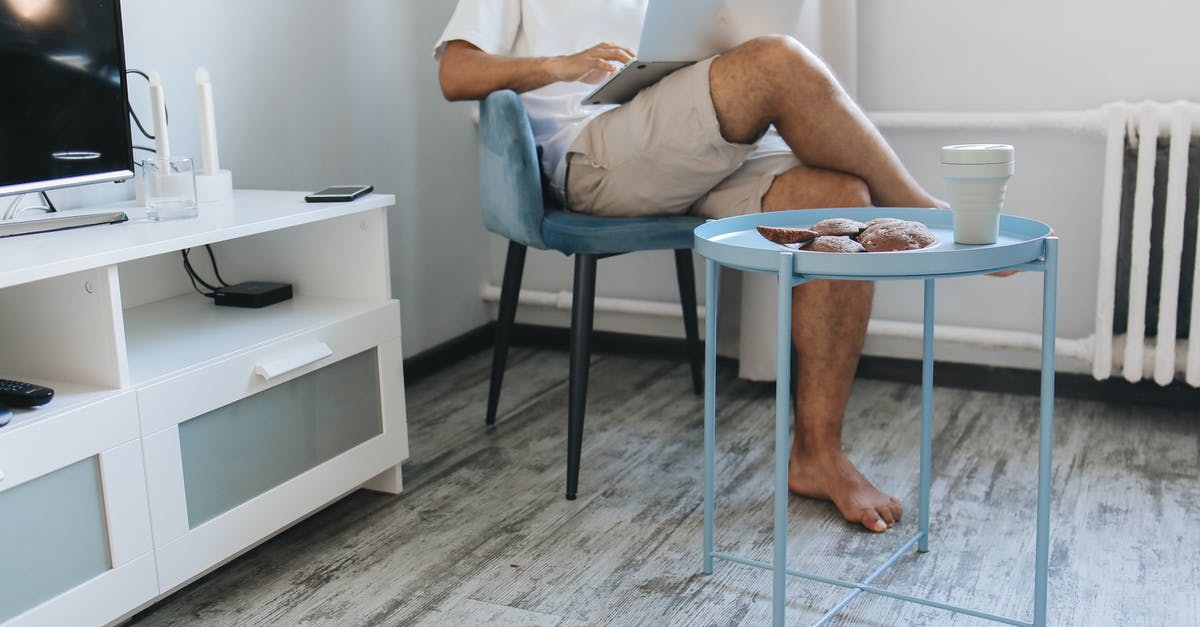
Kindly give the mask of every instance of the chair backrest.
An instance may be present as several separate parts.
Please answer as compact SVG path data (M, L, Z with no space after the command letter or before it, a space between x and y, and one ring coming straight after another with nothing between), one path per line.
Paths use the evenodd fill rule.
M509 90L493 92L483 100L480 107L480 168L483 217L486 229L518 243L541 249L547 248L542 236L542 224L545 212L540 165L529 121L517 94Z

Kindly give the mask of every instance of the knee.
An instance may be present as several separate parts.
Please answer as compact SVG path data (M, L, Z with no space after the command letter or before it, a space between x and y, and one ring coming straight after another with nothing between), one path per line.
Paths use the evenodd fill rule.
M854 207L868 207L872 205L869 187L863 179L843 172L806 166L799 166L776 177L762 201L762 211L774 211L796 209Z
M811 54L805 46L792 36L774 34L754 37L741 44L740 48L753 51L767 59L781 60Z
M785 35L767 35L753 38L738 48L755 57L754 65L769 76L782 78L794 86L799 84L811 91L833 94L840 88L827 65L815 54L793 37Z
M869 187L863 179L849 174L837 173L828 187L828 197L826 201L830 207L867 207L872 205Z

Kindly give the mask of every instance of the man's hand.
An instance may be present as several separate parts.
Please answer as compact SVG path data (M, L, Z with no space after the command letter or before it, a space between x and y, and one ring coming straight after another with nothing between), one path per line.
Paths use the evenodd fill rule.
M600 43L586 50L574 54L550 58L546 61L550 72L557 82L581 82L598 85L620 69L620 65L626 64L635 59L633 51L623 47L608 43Z
M601 83L619 69L619 65L633 61L634 55L630 49L604 42L576 54L553 57L508 57L488 54L466 40L449 41L442 55L439 73L439 81L445 97L449 100L480 100L495 90L510 89L519 93L536 89L553 83L581 81L593 84Z

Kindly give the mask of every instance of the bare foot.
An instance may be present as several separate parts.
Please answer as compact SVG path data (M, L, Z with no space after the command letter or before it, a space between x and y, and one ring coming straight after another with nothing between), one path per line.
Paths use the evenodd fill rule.
M800 496L832 501L847 521L861 524L871 531L882 532L891 527L899 520L903 512L903 507L899 500L883 493L872 485L857 469L841 450L811 454L803 454L793 445L789 468L789 489Z

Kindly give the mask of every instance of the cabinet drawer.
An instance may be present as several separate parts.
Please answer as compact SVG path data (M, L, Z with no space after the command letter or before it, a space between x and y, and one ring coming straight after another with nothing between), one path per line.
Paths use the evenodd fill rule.
M262 346L239 352L145 387L138 391L138 403L143 433L153 433L291 380L399 336L399 309L397 301L388 301L354 316Z
M402 404L392 389L402 380L399 341L393 340L240 400L169 427L144 439L148 484L161 588L164 593L362 484L387 469L396 467L407 455L407 439Z
M0 622L12 619L16 625L58 625L113 620L129 608L149 600L158 592L153 562L150 525L140 442L130 442L113 449L92 455L16 485L0 493L0 564Z
M139 436L136 399L133 393L115 393L96 402L56 412L54 402L36 410L16 410L23 413L53 412L43 418L24 424L16 423L0 431L0 493L23 483L125 443L135 440Z

